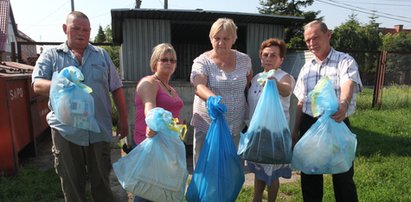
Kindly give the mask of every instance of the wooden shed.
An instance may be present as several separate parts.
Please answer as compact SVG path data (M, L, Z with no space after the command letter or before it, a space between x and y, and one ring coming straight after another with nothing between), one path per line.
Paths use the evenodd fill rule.
M213 22L222 17L233 19L238 28L237 33L238 37L234 46L234 48L251 56L253 67L255 72L260 71L260 62L258 56L259 50L259 46L263 40L273 37L284 39L284 30L286 26L305 20L300 17L267 15L246 13L197 10L146 9L111 9L112 23L112 31L113 43L121 46L120 62L121 72L125 85L127 104L129 115L130 130L133 130L135 117L134 111L134 91L138 80L144 76L151 74L149 63L153 47L160 43L167 42L173 45L177 53L177 69L173 76L171 83L179 93L184 101L185 105L180 119L189 124L192 113L192 104L194 96L194 92L189 82L190 73L193 60L202 53L212 48L209 37L209 31Z

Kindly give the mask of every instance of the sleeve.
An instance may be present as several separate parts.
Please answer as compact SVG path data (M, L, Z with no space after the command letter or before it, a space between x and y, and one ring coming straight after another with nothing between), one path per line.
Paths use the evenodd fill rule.
M344 84L347 80L351 80L355 82L357 84L354 89L354 92L355 94L361 91L363 87L362 84L360 77L358 65L356 61L352 57L347 55L347 57L341 61L339 65L342 67L339 69L340 79L340 86Z
M304 69L306 68L305 65L301 68L301 69L297 79L296 83L294 87L293 94L296 96L299 101L303 101L305 97L306 96L304 92L306 92L304 84Z
M42 53L38 59L34 67L32 74L32 83L34 83L36 79L44 79L51 80L53 72L54 72L53 67L54 66L53 64L52 55L53 53L51 49L49 49Z
M107 65L108 65L109 77L109 88L110 92L112 92L123 86L122 82L114 64L109 55L105 50L101 48L100 51L102 51L103 55Z
M193 82L193 79L198 75L204 75L208 76L207 67L207 63L205 58L206 57L202 55L194 59L191 72L190 78L190 82Z
M252 67L251 58L247 55L246 54L247 58L247 61L246 66L247 64L246 68L247 66L247 76L251 74L249 73L252 73Z
M291 90L294 90L296 84L295 77L294 79L293 75L287 73L288 76L290 76L291 80L290 86L291 84Z

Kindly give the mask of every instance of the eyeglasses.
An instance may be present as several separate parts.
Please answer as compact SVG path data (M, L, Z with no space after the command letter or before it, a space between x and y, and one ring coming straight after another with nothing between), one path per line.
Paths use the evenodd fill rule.
M158 60L161 61L159 62L165 63L169 62L173 64L177 62L177 60L169 58L162 58Z

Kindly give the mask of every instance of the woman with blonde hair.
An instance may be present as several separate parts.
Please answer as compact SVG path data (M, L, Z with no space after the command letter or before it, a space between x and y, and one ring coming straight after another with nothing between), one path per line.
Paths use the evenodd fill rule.
M178 93L169 83L169 81L176 68L176 53L171 44L163 43L154 47L150 62L151 69L154 74L144 77L137 83L135 95L136 117L134 136L134 143L137 145L142 142L145 138L154 136L156 132L146 126L145 119L146 114L152 109L156 107L161 107L169 111L173 114L173 117L179 117L184 104Z
M136 87L135 95L136 117L134 133L133 137L135 145L140 144L145 138L149 138L154 136L157 132L146 126L145 118L150 110L156 107L160 107L172 113L173 117L178 118L184 105L183 100L179 97L178 93L169 83L170 79L176 68L177 59L175 50L171 44L166 43L162 43L153 48L153 52L150 60L150 64L153 74L146 76L139 81ZM144 202L149 200L136 196L134 202Z
M212 49L201 54L193 62L190 80L195 90L195 94L193 106L193 116L190 124L194 127L193 159L195 166L211 121L206 108L206 101L211 96L222 96L221 103L227 106L227 111L225 115L235 146L238 147L240 137L240 133L244 127L245 110L247 107L246 98L244 92L253 75L251 65L251 60L249 56L232 48L237 38L237 27L232 19L224 18L220 18L214 22L210 30L209 36L212 47Z

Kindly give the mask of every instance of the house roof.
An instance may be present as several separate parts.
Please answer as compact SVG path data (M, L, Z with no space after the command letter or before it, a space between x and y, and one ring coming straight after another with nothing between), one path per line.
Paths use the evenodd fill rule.
M15 36L20 38L26 41L35 42L35 41L25 34L19 30L17 28L17 24L16 24L11 4L10 4L9 0L0 0L0 50L4 52L5 45L7 41L8 35L8 19L10 18L13 30Z
M9 12L11 9L10 3L9 0L1 0L0 3L0 51L4 51L5 45L7 41L8 30L8 26Z
M233 12L211 11L199 10L186 10L164 9L111 9L113 42L114 43L122 43L123 39L122 31L123 31L122 27L124 19L156 19L177 21L186 22L214 22L217 18L225 17L233 19L237 25L244 23L269 24L284 25L290 25L294 23L304 21L304 17L285 16L281 16L262 14L247 13Z
M378 29L383 35L390 34L397 34L402 32L407 33L411 33L411 29L403 29L403 26L401 25L395 25L394 28L391 28L381 27Z
M21 38L23 40L27 42L35 42L35 40L34 40L30 37L20 30L16 30L18 31L17 34L18 32L17 36Z

